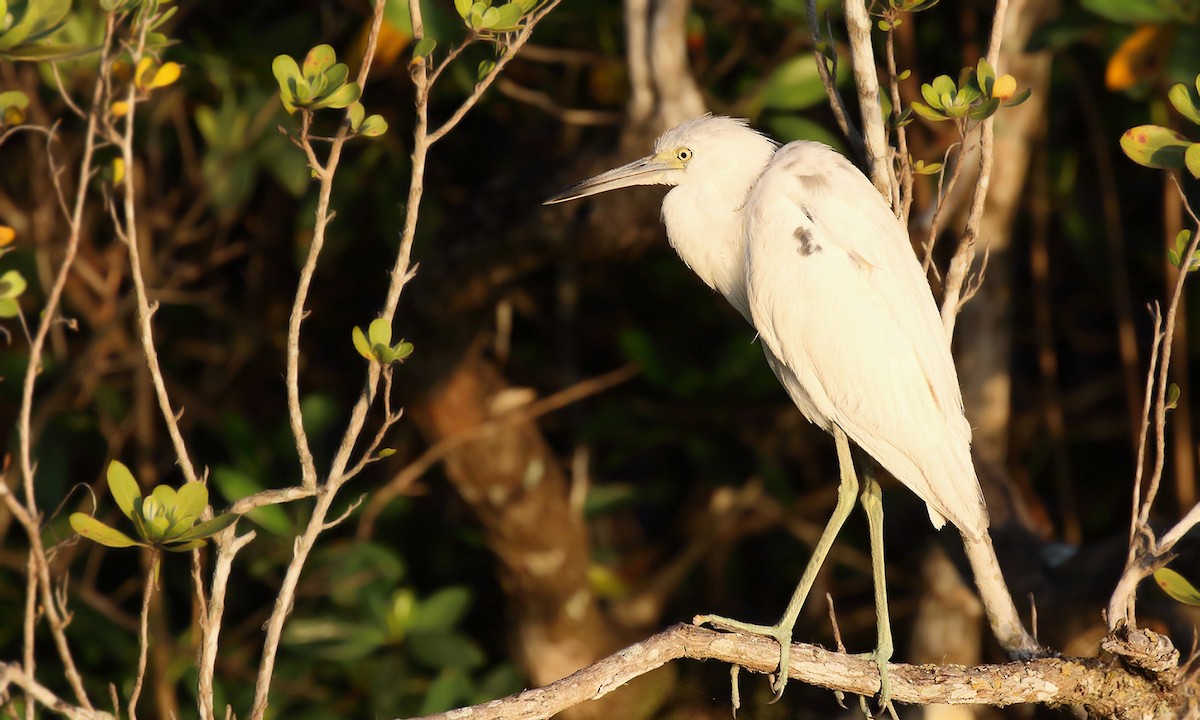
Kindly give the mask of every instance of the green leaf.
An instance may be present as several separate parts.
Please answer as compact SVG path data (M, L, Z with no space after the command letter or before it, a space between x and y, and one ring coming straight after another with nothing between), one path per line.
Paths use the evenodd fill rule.
M1184 158L1186 167L1194 178L1200 178L1200 143L1193 143L1186 149Z
M10 91L0 92L0 108L15 107L25 109L28 104L28 97L21 91L12 90ZM0 12L0 16L2 16L3 12Z
M10 318L17 317L20 313L20 305L16 300L7 298L0 298L0 318Z
M430 37L426 36L416 43L413 50L413 60L426 58L432 53L436 46L436 40Z
M525 11L515 2L509 2L496 8L496 18L492 29L503 31L517 29Z
M23 293L27 287L26 281L18 270L11 270L4 273L0 278L0 298L12 299L17 297Z
M472 4L472 0L455 0L455 8L459 15L464 19L467 17L470 12Z
M176 518L177 502L177 494L174 488L164 484L154 486L150 496L155 499L159 506L161 513L171 519Z
M352 332L352 341L355 348L365 359L374 361L376 359L372 351L371 346L361 328L356 326Z
M400 361L405 359L413 353L414 347L412 343L406 341L402 341L391 348L392 362Z
M464 586L451 586L438 591L418 603L411 617L408 627L412 632L449 632L461 621L471 603L471 591Z
M945 121L949 119L946 115L924 104L914 101L911 108L919 115L929 120L936 122Z
M479 63L477 71L477 82L484 80L495 68L497 63L493 60L489 59L485 59Z
M999 109L1001 101L997 98L993 98L970 109L967 113L968 117L975 120L983 120L993 115Z
M1186 150L1192 143L1182 134L1164 127L1152 125L1142 125L1127 130L1120 139L1121 148L1131 160L1146 167L1161 168L1178 168L1184 166Z
M1026 88L1026 89L1013 95L1014 96L1003 102L1003 107L1015 107L1020 105L1026 101L1032 94L1032 88Z
M379 345L389 346L392 333L391 323L387 320L382 318L376 318L370 325L368 331L368 337L372 346Z
M377 458L382 459L395 455L397 451L393 448L380 448L376 454Z
M408 638L408 643L413 659L432 669L454 667L466 669L477 668L484 664L486 658L477 645L469 639L457 633L436 633L414 632Z
M1164 400L1164 405L1165 409L1172 409L1176 408L1180 397L1180 387L1175 383L1169 383Z
M178 491L177 495L175 517L179 518L186 517L198 518L203 512L208 503L208 491L205 483L197 482L186 482Z
M328 90L342 86L347 80L349 76L349 67L344 63L338 63L325 71L322 75L325 81L325 88Z
M1182 603L1195 606L1200 605L1200 592L1188 580L1178 573L1168 568L1161 568L1154 572L1155 581L1170 597Z
M84 513L75 512L69 518L70 524L77 534L88 539L103 545L116 548L136 546L141 544L119 531Z
M826 102L826 94L815 59L810 55L801 55L784 62L775 69L766 80L758 100L764 108L780 110L797 110L812 107Z
M272 72L277 81L280 91L280 99L286 111L290 114L294 114L296 106L295 88L302 82L299 69L294 59L287 55L279 55L274 58L272 65Z
M1167 254L1168 260L1171 265L1176 268L1180 268L1181 264L1181 260L1179 252L1173 249L1168 249Z
M380 114L374 114L367 117L363 122L359 130L359 134L364 137L371 138L376 138L385 134L388 128L388 124Z
M224 513L208 521L197 524L187 531L173 538L172 542L183 542L206 539L232 525L241 516L231 513Z
M472 681L468 674L455 667L444 667L429 685L421 699L421 704L418 712L421 716L444 712L460 706L474 689Z
M1161 0L1082 0L1081 5L1088 10L1109 20L1130 24L1180 22L1194 22L1194 10L1187 7L1189 3L1175 2L1165 2Z
M336 53L332 46L325 43L312 48L307 54L303 62L303 77L312 78L322 74L336 63Z
M132 519L137 501L141 499L140 489L136 480L128 468L119 461L114 460L109 463L107 474L107 479L109 490L122 513L127 517Z
M1184 83L1176 83L1168 90L1168 98L1176 110L1182 115L1193 123L1200 124L1200 109L1196 105L1195 99L1190 89ZM3 106L3 94L0 94L0 106Z
M358 100L361 95L361 87L356 83L352 82L341 86L339 88L318 101L311 104L311 109L332 108L345 108Z
M347 116L351 129L357 132L361 123L365 115L365 109L361 102L355 102L348 107Z
M165 550L176 553L189 552L192 550L202 547L206 544L206 540L201 539L199 540L194 540L182 543L172 543L163 546Z
M985 97L991 97L996 78L995 71L985 57L980 57L977 66L976 77L979 87Z

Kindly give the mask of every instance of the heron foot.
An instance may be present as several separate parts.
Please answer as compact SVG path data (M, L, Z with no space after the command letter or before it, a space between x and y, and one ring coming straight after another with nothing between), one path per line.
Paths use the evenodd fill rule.
M773 639L780 644L780 662L776 673L771 679L771 687L774 693L771 703L777 702L782 696L789 677L790 653L793 625L786 626L782 622L775 625L765 625L749 623L714 615L700 615L693 618L693 625L709 625L717 629L733 632L742 632Z
M893 654L893 649L889 637L886 644L878 647L872 652L858 655L874 662L879 670L880 678L879 702L878 707L880 713L888 711L891 705L890 690L890 680L888 670L888 663ZM866 696L860 696L860 703L865 715L869 718L875 716L869 710Z

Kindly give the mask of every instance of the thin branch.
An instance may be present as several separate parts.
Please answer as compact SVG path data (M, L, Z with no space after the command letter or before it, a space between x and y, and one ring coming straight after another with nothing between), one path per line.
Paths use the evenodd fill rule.
M215 699L214 690L215 664L218 651L229 577L236 554L255 537L256 533L252 530L241 536L235 536L235 528L231 527L222 532L223 536L227 533L229 538L222 537L217 542L217 550L212 582L208 613L201 617L202 642L199 657L198 680L198 703L201 720L215 720Z
M158 358L152 322L158 304L149 302L141 261L137 221L135 156L133 144L136 106L138 95L137 83L130 81L126 97L129 109L124 117L124 130L119 139L120 151L126 168L123 186L123 218L117 225L118 232L127 244L132 278L134 284L139 328L138 334L152 382L158 404L182 472L189 483L199 481L179 427L179 415L173 409ZM136 66L143 55L151 18L146 18L139 28L137 42L131 53L131 64Z
M475 105L483 94L497 78L504 68L518 53L531 36L534 29L540 21L557 7L561 0L552 0L541 9L530 15L521 31L517 35L516 39L507 45L503 54L497 61L495 67L480 81L474 87L471 94L465 99L448 119L427 135L430 146L437 142L455 127ZM431 83L437 78L429 78Z
M979 666L888 664L892 700L910 704L981 704L1004 706L1025 703L1086 706L1093 717L1113 717L1132 707L1140 712L1123 717L1171 717L1174 698L1150 680L1096 660L1052 659ZM550 685L471 707L425 716L422 720L530 720L546 717L605 695L673 660L684 658L728 662L759 673L775 672L780 656L776 641L762 637L720 632L681 624L626 648ZM796 680L842 692L871 696L879 690L879 668L867 657L832 652L814 645L792 644L789 676Z
M144 584L138 635L139 653L134 686L129 699L127 712L130 720L136 720L137 707L143 686L146 669L149 647L149 638L148 623L152 597L158 583L160 560L160 551L154 548L151 552L151 561L147 577Z
M822 41L816 4L816 0L807 0L807 16L810 35L813 46L814 59L836 121L843 135L850 144L855 157L863 158L867 155L862 136L850 118L845 103L836 87L836 81L838 56L831 32L826 40L832 50L832 74L827 64L827 59L820 49Z
M112 714L91 708L72 705L58 696L52 691L39 683L25 671L20 665L0 662L0 698L7 697L9 685L15 685L48 709L71 720L117 720Z
M993 165L994 125L994 115L982 120L980 131L980 167L964 232L947 271L941 311L943 323L947 338L952 338L958 313L961 308L961 294L975 256L975 245L989 188ZM996 0L987 58L992 67L997 67L1009 0Z

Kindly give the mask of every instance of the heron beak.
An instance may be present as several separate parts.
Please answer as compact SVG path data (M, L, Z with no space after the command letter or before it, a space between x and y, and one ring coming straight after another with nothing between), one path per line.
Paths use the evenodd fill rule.
M547 200L542 204L547 205L565 202L621 188L640 185L675 184L671 176L683 168L672 158L664 159L657 155L652 155L637 160L625 165L602 173L584 181Z

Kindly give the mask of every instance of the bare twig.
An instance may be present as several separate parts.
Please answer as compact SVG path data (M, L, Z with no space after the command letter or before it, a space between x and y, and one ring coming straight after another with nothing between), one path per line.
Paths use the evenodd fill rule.
M845 103L836 87L837 63L838 57L831 33L825 40L831 49L833 68L831 74L825 54L821 52L822 38L816 4L816 0L807 0L807 16L811 40L813 44L813 56L835 119L843 135L850 144L854 157L863 158L867 155L862 136L848 114Z
M202 642L199 657L198 680L198 703L201 720L215 720L214 676L229 577L236 554L256 536L253 530L241 536L235 536L235 528L230 527L221 534L228 534L228 541L218 543L207 615L201 616Z
M0 662L0 698L6 697L9 685L14 685L51 711L73 720L117 720L112 714L87 707L74 706L61 698L48 688L39 683L19 665Z
M151 601L159 579L160 551L155 549L151 551L151 560L147 576L144 583L138 635L139 653L134 686L129 699L127 712L130 720L136 720L137 706L143 686L149 648L149 638L148 623L150 612Z
M547 93L527 88L505 78L501 78L496 82L497 90L505 96L540 109L565 124L583 126L591 126L595 125L608 126L620 124L623 117L622 113L562 107Z
M139 90L135 82L130 82L126 96L128 109L124 117L124 129L118 141L126 170L123 185L123 217L115 227L128 246L131 274L134 283L139 329L138 333L158 404L182 472L189 483L199 481L179 427L179 414L173 409L158 359L153 330L152 319L157 309L157 303L151 304L148 298L141 261L136 206L136 185L135 158L133 144L136 106ZM146 37L152 18L146 18L138 29L136 45L131 49L131 64L136 66L143 55Z

